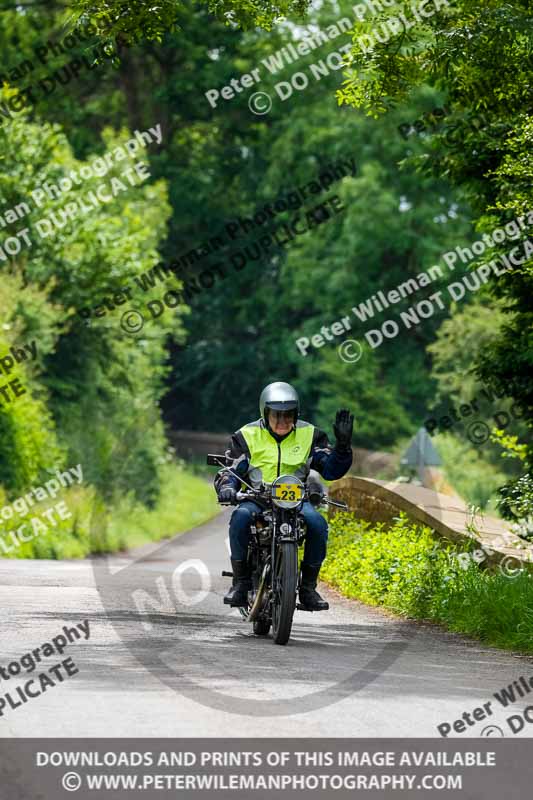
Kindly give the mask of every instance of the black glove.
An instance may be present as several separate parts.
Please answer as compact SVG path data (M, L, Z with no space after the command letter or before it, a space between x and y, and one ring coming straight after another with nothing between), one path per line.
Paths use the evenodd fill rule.
M336 441L336 446L339 451L347 451L351 449L351 445L354 419L353 415L346 409L340 409L336 414L336 418L333 428Z
M228 503L232 505L236 505L236 495L237 493L235 489L230 487L226 487L221 489L218 493L218 498L221 503Z

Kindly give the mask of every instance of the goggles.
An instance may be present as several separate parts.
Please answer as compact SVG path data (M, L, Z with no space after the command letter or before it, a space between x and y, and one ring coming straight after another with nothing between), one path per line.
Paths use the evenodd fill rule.
M281 422L294 422L294 410L286 411L280 411L268 409L268 417L269 421L274 423Z

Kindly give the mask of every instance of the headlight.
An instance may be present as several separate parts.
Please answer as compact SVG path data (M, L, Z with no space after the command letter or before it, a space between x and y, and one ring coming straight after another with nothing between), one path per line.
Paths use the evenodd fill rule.
M271 494L273 503L282 508L290 509L295 508L301 504L304 498L305 492L304 484L297 478L291 475L284 475L276 479L271 486Z

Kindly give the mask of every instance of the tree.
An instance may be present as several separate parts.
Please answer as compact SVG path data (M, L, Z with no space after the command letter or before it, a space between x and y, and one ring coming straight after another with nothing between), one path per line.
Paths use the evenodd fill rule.
M438 331L434 342L426 348L433 358L432 376L437 380L440 399L450 399L456 402L469 402L479 390L479 380L473 371L475 364L481 356L484 350L491 347L501 334L501 328L508 317L499 303L490 302L490 298L476 295L476 299L464 308L460 308L457 304L453 307L451 316L443 322Z
M77 0L73 5L79 15L94 20L97 24L100 32L107 36L130 43L141 39L161 41L165 32L179 28L180 17L184 9L192 8L189 4L172 0L162 0L156 6L143 0L104 0ZM200 3L195 4L202 10L206 9L229 25L247 28L258 26L269 30L277 19L290 14L303 14L307 7L308 0L235 0L208 0L206 4Z
M503 4L497 0L460 0L452 5L447 4L423 23L413 21L409 31L403 26L394 34L389 21L399 11L396 5L379 16L379 21L389 25L389 37L384 43L376 43L368 53L368 40L359 38L377 24L377 19L355 26L353 47L343 88L338 93L339 101L377 116L410 96L416 87L428 83L445 91L450 112L446 126L454 125L456 133L452 139L441 129L425 135L429 151L413 163L421 169L449 179L471 203L479 233L488 233L521 216L530 226L533 204L531 138L531 84L533 22L530 3L525 0L511 0ZM496 390L507 389L532 424L533 398L533 311L531 303L533 284L533 266L526 228L521 237L525 258L491 287L509 315L497 338L476 360L476 373ZM494 243L491 257L507 252L508 246ZM473 117L481 111L483 117L483 128L473 123Z
M157 262L157 247L164 234L169 210L163 181L143 185L148 172L135 170L123 144L131 138L127 131L104 130L100 148L109 161L92 157L86 162L77 160L60 125L30 121L23 112L0 128L3 165L0 175L0 201L5 225L0 240L2 259L2 349L35 340L38 354L37 366L21 367L22 377L30 379L27 395L1 408L0 478L9 489L22 488L44 472L62 454L65 459L83 459L86 477L103 491L132 490L141 500L150 501L157 495L159 469L164 460L166 445L161 424L151 425L130 460L128 470L120 476L110 457L114 444L131 426L144 424L146 408L155 406L163 392L166 369L165 335L170 334L178 341L183 337L180 312L166 317L133 339L121 327L117 309L101 316L103 298L112 296ZM81 310L100 306L87 326ZM2 100L14 95L14 90L4 89Z

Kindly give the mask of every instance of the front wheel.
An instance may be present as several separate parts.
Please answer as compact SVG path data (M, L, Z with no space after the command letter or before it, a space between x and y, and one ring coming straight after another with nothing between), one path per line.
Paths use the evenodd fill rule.
M296 600L296 593L298 573L298 557L297 544L293 542L281 543L278 551L272 583L272 616L273 638L276 644L286 644L290 636Z

